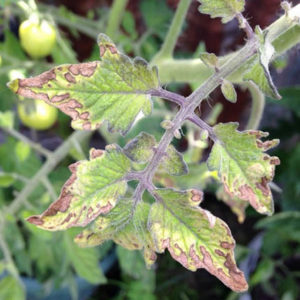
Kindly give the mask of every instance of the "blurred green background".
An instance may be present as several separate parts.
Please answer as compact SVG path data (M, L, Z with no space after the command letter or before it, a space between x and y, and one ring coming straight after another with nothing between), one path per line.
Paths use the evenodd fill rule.
M273 63L272 73L283 99L278 101L268 99L260 129L270 132L270 138L280 138L281 144L271 153L281 158L281 164L277 169L273 190L276 214L270 218L259 215L251 208L247 208L245 221L240 224L237 217L224 202L222 193L203 162L207 158L209 146L206 142L194 143L198 133L196 129L187 125L183 130L183 138L175 142L177 147L183 153L189 165L190 174L179 178L155 178L162 185L169 184L185 188L203 188L206 192L203 206L228 224L237 243L236 256L239 267L245 272L250 286L248 294L237 294L232 292L214 277L205 271L189 272L170 258L169 254L161 255L154 270L147 270L139 252L130 252L111 243L96 248L80 249L71 241L77 230L55 233L43 231L24 221L27 216L40 213L57 197L63 184L69 177L68 165L87 156L89 147L103 148L108 143L117 142L122 146L142 130L151 133L160 138L163 132L159 124L165 118L171 118L177 108L158 99L151 117L138 122L125 138L110 134L104 128L73 143L65 157L48 177L42 178L30 195L17 204L13 204L17 196L43 165L48 152L57 149L72 133L69 117L46 107L38 109L37 103L30 100L18 98L6 88L6 83L15 77L36 75L58 64L97 60L99 51L95 41L99 32L108 33L121 50L132 57L140 56L150 61L160 49L179 1L175 0L114 0L115 13L111 14L112 1L98 0L76 1L61 0L27 1L1 0L0 7L0 157L0 300L71 299L182 299L277 299L288 300L299 299L300 277L300 112L300 62L299 49L294 49ZM176 58L197 58L199 53L205 50L222 55L234 50L244 43L244 37L234 21L226 25L198 12L196 0L192 2L174 53ZM217 122L239 121L241 130L245 128L251 105L250 94L238 88L238 104L232 104L224 100L219 90L214 91L200 112L211 125ZM278 17L280 0L247 0L246 15L253 26L257 24L264 28ZM39 24L45 20L50 30L42 32L43 38L48 39L49 53L41 46L31 49L35 39L42 40L41 36L29 27L21 37L19 26L28 19ZM187 96L198 84L175 84L169 81L167 88ZM36 129L35 123L45 125ZM55 41L52 47L51 34Z

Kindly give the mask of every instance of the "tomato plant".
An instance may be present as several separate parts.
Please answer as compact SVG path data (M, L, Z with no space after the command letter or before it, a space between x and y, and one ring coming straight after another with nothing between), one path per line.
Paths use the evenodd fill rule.
M44 57L50 54L55 44L56 40L56 34L55 29L47 20L41 20L29 19L22 22L19 28L19 33L21 44L24 49L31 57L35 58L39 58Z

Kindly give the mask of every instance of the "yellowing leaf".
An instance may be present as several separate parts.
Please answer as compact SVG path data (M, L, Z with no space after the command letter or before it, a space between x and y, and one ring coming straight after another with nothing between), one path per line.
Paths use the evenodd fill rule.
M150 205L144 202L139 202L134 211L134 204L132 199L122 198L119 202L108 214L99 216L88 228L84 230L75 238L75 242L82 247L89 247L99 245L108 240L112 240L123 247L130 250L144 250L144 258L147 266L151 266L156 261L156 255L153 249L154 247L151 237L147 229L147 224Z
M106 151L91 149L89 161L80 161L70 166L72 174L63 187L59 197L41 216L33 216L27 219L29 222L34 224L41 228L49 230L61 230L76 226L84 226L91 222L100 214L108 213L115 205L119 198L125 194L127 188L127 184L124 177L130 169L131 165L129 160L117 145L110 145L106 147Z
M245 1L246 0L197 0L202 4L199 8L200 13L209 14L212 18L221 17L223 23L226 23L232 20L235 16L235 15L244 11Z
M124 134L128 131L141 110L145 116L151 114L152 104L150 99L151 91L159 87L157 72L156 68L150 68L146 62L141 58L137 58L133 60L119 52L114 44L107 36L100 34L98 39L101 61L97 61L85 63L69 65L62 65L54 68L35 77L24 79L18 79L11 81L8 85L14 92L22 96L32 98L41 99L58 108L68 115L73 119L72 124L73 128L78 129L92 130L97 128L105 121L107 121L109 130L116 130Z
M157 148L157 143L155 139L152 135L142 132L136 137L127 144L124 149L124 153L132 160L138 163L146 163L151 159L155 152L156 146ZM171 175L177 175L177 176L185 174L188 172L188 168L182 157L181 153L178 152L173 145L169 145L167 149L165 154L162 158L158 170L160 172L167 173Z
M250 131L240 132L236 130L238 125L237 123L228 123L224 124L220 123L214 127L214 132L218 140L215 142L208 161L208 165L209 169L218 171L220 179L224 186L225 191L232 197L236 197L242 200L248 201L258 212L265 214L273 214L273 203L271 191L268 183L273 179L275 168L280 162L277 157L271 157L264 152L277 145L279 140L272 140L263 142L259 139L268 135L268 134L258 131Z
M184 192L168 189L161 189L155 191L158 201L152 205L149 218L149 228L159 252L163 252L168 249L172 257L188 269L194 271L200 268L204 268L232 289L239 292L244 291L248 288L247 283L242 272L237 268L234 258L234 252L235 242L231 235L229 228L224 222L207 211L197 206L197 204L191 205L190 199L194 197L194 191Z

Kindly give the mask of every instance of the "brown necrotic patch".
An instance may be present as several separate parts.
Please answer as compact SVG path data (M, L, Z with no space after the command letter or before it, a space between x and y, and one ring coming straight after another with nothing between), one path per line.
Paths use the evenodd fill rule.
M45 72L37 76L29 78L19 80L19 86L22 88L30 88L32 87L41 88L50 81L54 80L56 78L55 69L51 69L51 70Z
M90 116L89 112L84 112L80 114L79 118L83 120L88 120Z
M97 67L97 62L90 62L86 63L76 64L70 66L69 69L70 72L74 75L81 75L85 77L91 77L94 73Z
M264 196L269 196L270 194L270 189L268 185L268 181L266 177L264 177L260 180L262 181L258 183L256 183L256 187L261 190Z
M71 83L74 83L75 85L76 81L76 80L74 76L69 72L67 73L65 73L64 76L67 81Z
M105 151L98 149L94 149L93 147L90 151L90 159L94 159L98 157L101 157L105 152Z
M66 94L58 95L57 95L51 98L51 102L55 102L54 103L63 101L64 100L69 98L70 96L70 94L68 93L64 93Z

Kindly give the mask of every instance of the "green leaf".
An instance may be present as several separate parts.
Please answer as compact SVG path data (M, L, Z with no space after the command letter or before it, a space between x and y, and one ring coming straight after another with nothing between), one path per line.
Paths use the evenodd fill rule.
M6 111L4 112L0 111L0 127L5 128L13 128L14 122L14 115L12 111Z
M120 196L124 195L127 188L127 184L124 177L130 169L131 165L129 160L117 145L107 145L105 151L99 150L91 149L90 154L90 160L80 161L70 166L72 174L63 187L59 198L41 215L37 216L33 216L27 219L31 223L36 225L41 228L49 230L62 230L70 227L79 226L84 226L94 220L98 215L107 213L114 207Z
M232 83L229 81L225 79L224 79L222 83L221 88L222 93L226 99L227 100L233 103L236 103L237 101L237 95L234 87Z
M155 262L156 258L153 242L147 228L147 224L150 205L142 201L138 203L134 212L134 203L132 199L123 198L118 203L108 214L99 216L88 228L84 230L75 238L75 242L82 247L89 247L99 245L106 241L111 239L116 243L129 250L144 250L144 258L147 265L150 266Z
M15 152L17 157L20 161L24 161L29 157L31 150L30 146L28 144L21 141L18 141L15 147Z
M163 252L168 249L172 257L188 269L194 271L200 268L204 268L219 279L226 285L235 291L245 291L248 287L243 274L236 266L234 259L234 252L235 242L231 235L229 228L224 222L207 211L197 206L201 200L198 193L193 190L184 192L168 189L161 189L156 191L156 198L160 200L153 204L149 216L149 229L152 234L158 248L158 252Z
M200 58L203 62L203 63L209 67L217 68L218 66L218 57L213 53L208 53L204 52L206 53L200 53Z
M276 87L273 82L269 69L269 65L274 54L275 50L268 38L268 32L264 33L257 27L256 31L260 42L259 55L259 59L258 63L254 64L250 71L244 75L243 79L251 81L255 83L260 89L264 94L274 99L282 99Z
M15 178L12 175L3 173L4 174L0 174L0 187L4 187L5 188L10 186L15 182Z
M41 99L52 105L56 106L73 119L72 124L73 128L78 129L92 130L98 128L105 121L107 121L109 130L113 131L117 130L124 134L129 130L140 111L145 115L150 115L152 108L152 103L150 99L151 92L159 87L157 72L155 67L151 68L143 59L139 58L132 60L119 52L114 44L107 36L100 34L98 39L101 61L97 61L85 63L69 65L62 65L54 68L35 77L11 81L8 85L14 92L20 95L31 98Z
M23 288L21 284L14 277L10 276L5 276L0 282L0 299L7 300L25 300L25 293Z
M143 132L136 137L127 144L124 148L124 153L133 161L139 163L145 163L150 161L155 152L157 146L157 142L153 136ZM158 172L168 173L171 175L177 175L177 176L185 174L188 172L188 168L182 157L181 153L178 152L173 145L169 145L167 149L166 154L164 155L158 168Z
M68 233L65 233L64 238L64 242L67 256L73 266L75 270L78 275L86 280L91 283L94 284L106 283L107 281L99 265L99 258L97 250L95 248L85 249L80 248L75 244L73 242Z
M248 201L258 212L265 214L273 214L273 203L271 191L268 183L273 179L275 168L280 162L277 157L271 157L264 152L269 149L276 146L279 140L272 140L263 142L259 139L269 134L259 131L249 131L241 132L237 131L238 123L220 123L213 128L217 139L214 145L208 160L208 165L209 169L218 171L219 177L224 186L224 190L232 197L237 197L242 200Z
M199 6L199 11L204 14L209 14L212 18L221 17L222 19L222 23L226 23L232 20L236 15L236 14L240 13L244 11L245 4L245 0L198 0L201 4L200 8Z

